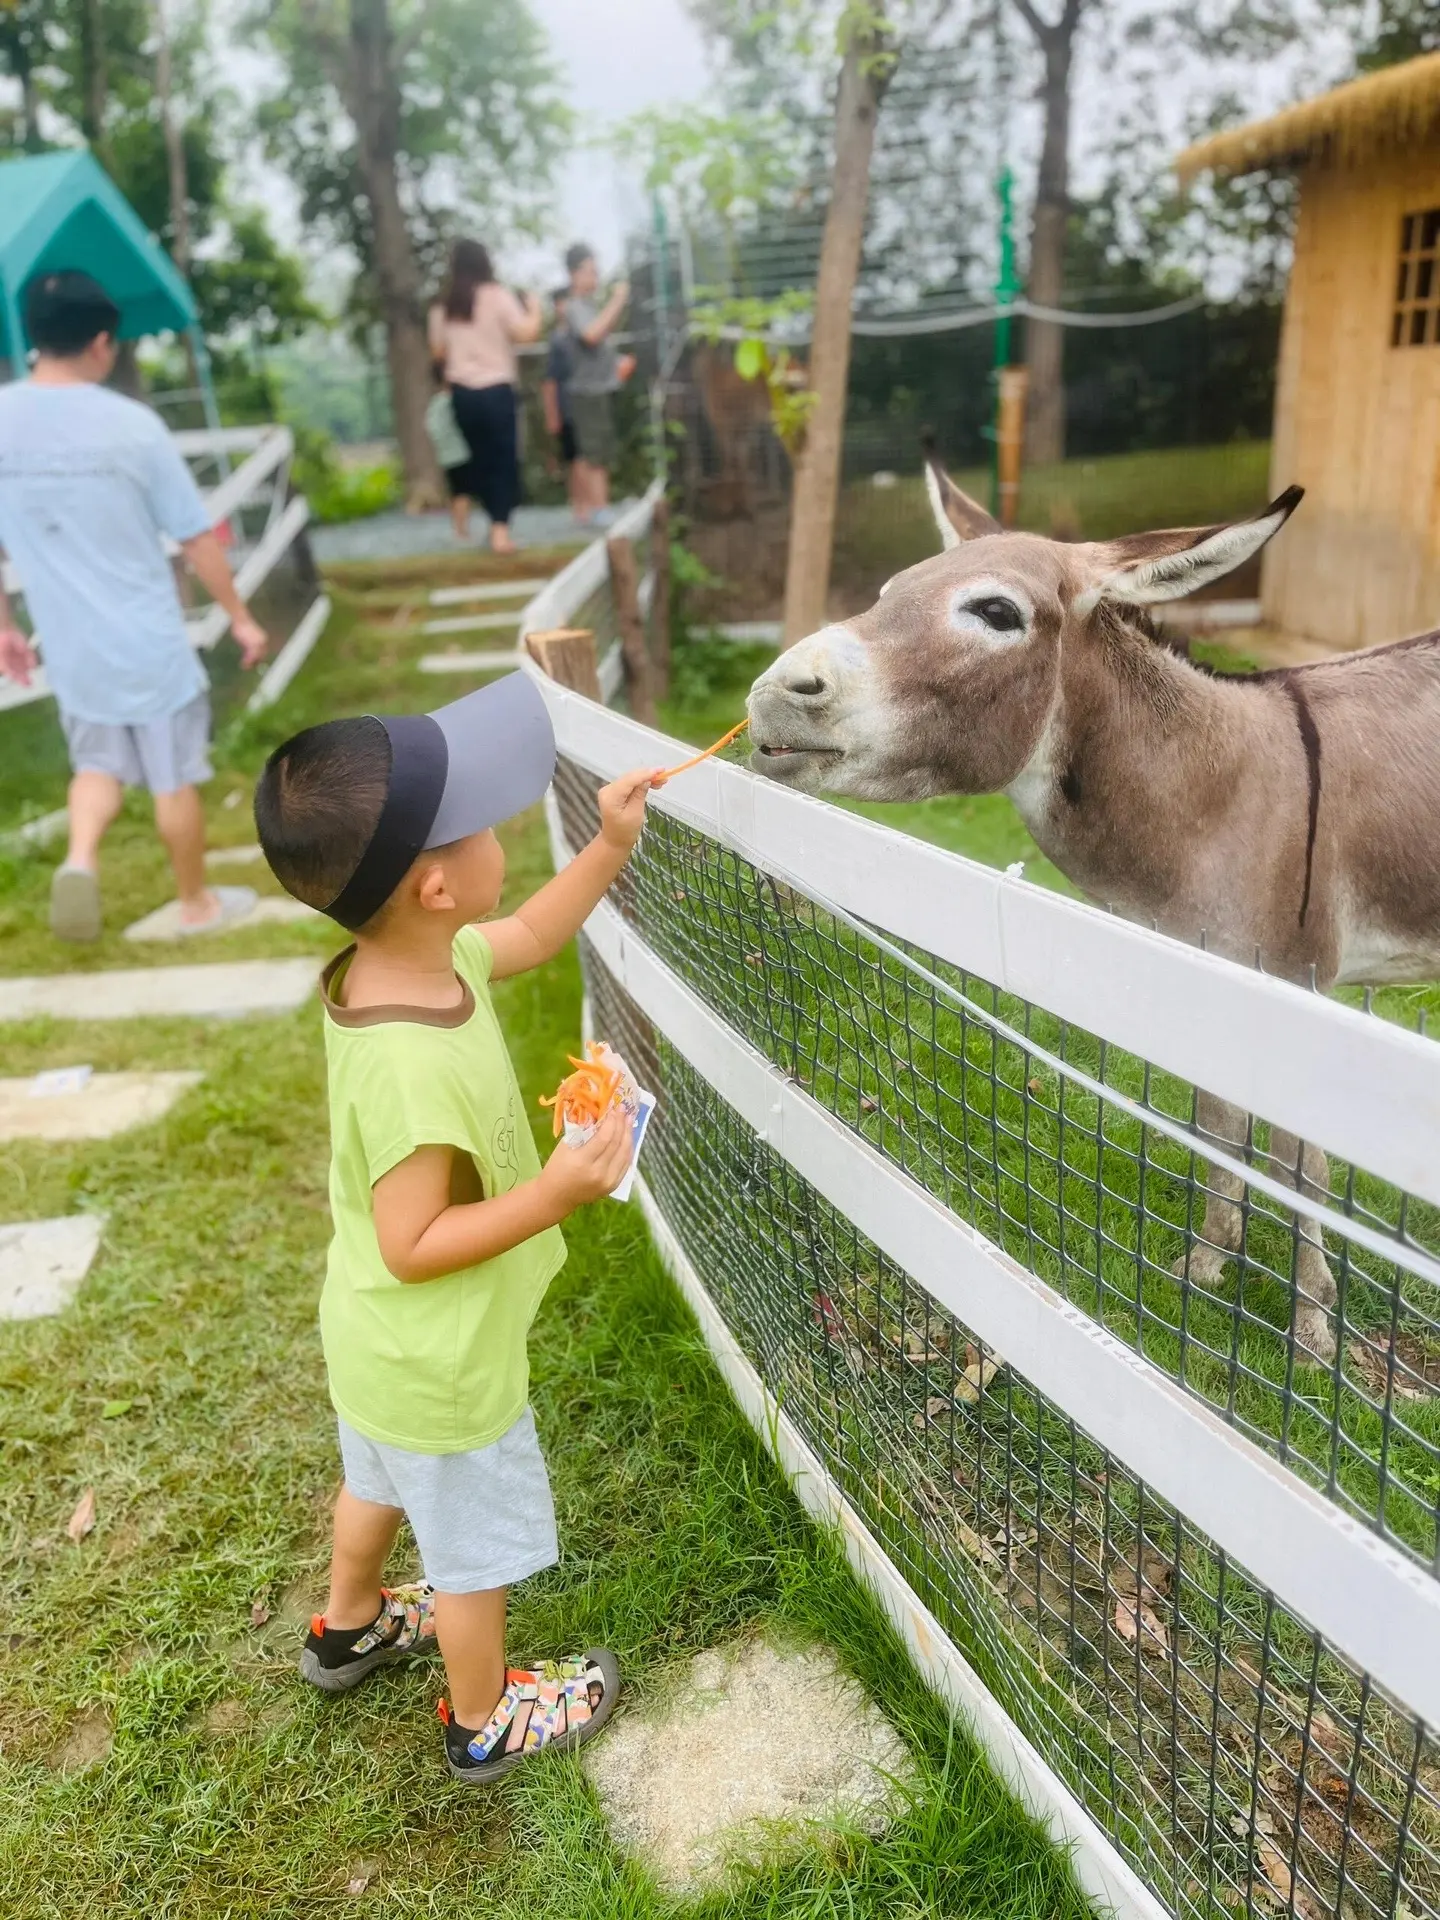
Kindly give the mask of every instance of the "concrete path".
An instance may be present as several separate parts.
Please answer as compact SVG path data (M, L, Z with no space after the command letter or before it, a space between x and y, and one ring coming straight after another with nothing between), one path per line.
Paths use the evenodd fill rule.
M128 970L116 970L0 979L0 1022L49 1017L73 1020L101 1020L144 1017L237 1017L245 1014L286 1012L301 1006L315 989L319 968L312 957Z
M287 924L318 918L317 910L287 896L261 896L247 913L202 934L187 935L181 929L179 900L169 901L126 928L122 937L131 942L165 942L177 944L208 940L211 932L227 934L263 924Z
M63 1310L77 1292L95 1258L104 1224L104 1215L80 1215L0 1226L0 1320L18 1321L51 1316Z
M486 554L484 522L478 515L471 540L463 544L455 539L447 510L417 515L391 511L335 526L311 525L310 542L318 563L396 559L473 550L477 555ZM520 546L583 546L595 537L595 529L577 525L567 506L521 506L511 520L512 531Z
M54 1141L107 1138L163 1117L186 1091L200 1082L202 1075L195 1071L91 1073L85 1068L74 1076L81 1084L70 1086L71 1075L63 1070L25 1078L0 1078L0 1142L23 1139Z

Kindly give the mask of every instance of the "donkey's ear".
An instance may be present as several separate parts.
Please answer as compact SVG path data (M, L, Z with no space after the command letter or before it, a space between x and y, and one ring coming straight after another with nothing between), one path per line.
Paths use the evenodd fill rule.
M951 549L965 541L1002 530L999 524L987 511L955 485L941 465L932 446L927 444L925 470L927 493L944 549Z
M1303 488L1293 485L1257 515L1240 522L1198 529L1174 529L1137 534L1097 543L1090 550L1099 577L1076 610L1086 611L1102 598L1139 605L1178 599L1224 576L1255 554L1278 532L1303 497Z

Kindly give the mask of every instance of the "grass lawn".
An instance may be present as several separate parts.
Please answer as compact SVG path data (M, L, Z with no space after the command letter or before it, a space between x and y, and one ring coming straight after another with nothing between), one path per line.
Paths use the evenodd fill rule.
M300 1920L331 1914L645 1920L674 1910L612 1847L577 1765L563 1760L523 1772L489 1798L468 1797L441 1771L433 1671L391 1671L339 1702L312 1693L294 1671L305 1620L323 1595L327 1513L338 1471L314 1317L327 1229L320 1017L314 1003L292 1016L221 1023L155 1020L91 1025L39 1021L0 1029L0 1073L87 1061L99 1068L200 1068L206 1078L163 1122L109 1142L0 1146L0 1221L100 1209L108 1218L102 1253L78 1301L61 1319L0 1327L0 1912L10 1915ZM914 1680L900 1650L827 1541L811 1529L728 1397L633 1208L589 1209L568 1230L572 1256L541 1312L534 1343L534 1398L554 1477L566 1557L516 1598L511 1651L526 1659L600 1640L616 1648L640 1698L702 1646L763 1629L827 1638L890 1713L921 1761L914 1802L887 1837L810 1852L688 1910L704 1916L985 1916L985 1920L1078 1920L1084 1911L1064 1864ZM216 841L248 840L248 783L269 745L299 725L337 711L421 707L437 696L410 664L419 647L360 626L357 602L343 593L322 646L275 713L228 730L210 800ZM496 996L527 1098L552 1085L579 1033L579 972L571 952L540 973L502 984ZM109 844L105 880L111 932L78 966L174 962L173 951L125 946L114 929L165 897L165 871L140 807L131 804ZM11 974L62 965L43 925L51 859L26 852L0 866L0 968ZM334 932L291 926L231 935L206 955L327 954ZM548 859L538 812L507 834L514 896L542 881ZM6 740L32 737L43 784L45 707L3 717ZM85 1488L96 1493L96 1530L72 1545L64 1524Z

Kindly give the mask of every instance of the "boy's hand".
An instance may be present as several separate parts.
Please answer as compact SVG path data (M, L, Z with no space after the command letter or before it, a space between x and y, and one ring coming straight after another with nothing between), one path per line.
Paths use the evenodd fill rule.
M647 798L651 785L661 770L652 768L630 772L600 790L597 797L601 820L601 837L608 845L628 853L634 846L643 828Z
M576 1147L561 1143L555 1149L539 1177L565 1218L582 1205L605 1197L617 1186L632 1162L631 1128L627 1115L617 1107L606 1112L590 1141Z

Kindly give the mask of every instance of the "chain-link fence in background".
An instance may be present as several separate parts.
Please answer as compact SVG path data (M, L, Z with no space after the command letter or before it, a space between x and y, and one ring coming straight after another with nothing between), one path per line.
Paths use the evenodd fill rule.
M1440 1213L1428 1199L1331 1152L1328 1185L1295 1190L1288 1149L1266 1121L1295 1113L1258 1114L1228 1147L1199 1133L1193 1082L974 968L883 931L806 878L822 840L812 811L779 821L791 798L729 778L656 806L637 856L583 951L591 1019L661 1098L642 1167L650 1202L778 1407L843 1499L1010 1717L1150 1891L1136 1911L1367 1920L1440 1917L1440 1747L1414 1707L1438 1698L1436 1619L1440 1490ZM563 704L554 818L558 849L584 843L610 748L584 724ZM1258 1500L1279 1499L1282 1522L1262 1533L1244 1497L1227 1506L1187 1479L1160 1429L1176 1410L1200 1457L1245 1464ZM913 1207L919 1195L975 1283L897 1258L885 1206ZM1364 1017L1258 980L1319 1046L1367 1047ZM1365 1092L1378 1126L1349 1149L1381 1167L1424 1121L1419 1101L1389 1116L1378 1079ZM1050 1289L1032 1327L1002 1342L984 1275ZM1434 1072L1426 1040L1373 1022L1375 1074L1405 1074ZM1214 1281L1194 1277L1212 1197L1237 1205L1235 1249ZM976 870L896 836L884 859L923 862L931 889ZM1328 1312L1328 1352L1292 1332L1294 1301L1310 1289ZM1084 1366L1058 1374L1041 1325L1083 1331ZM856 834L855 870L875 870L874 827L826 811L837 835ZM1086 1395L1090 1364L1120 1367L1109 1403ZM1350 1124L1331 1089L1322 1096L1321 1139ZM1194 961L1245 985L1242 971L1200 955ZM1194 1026L1193 1008L1175 998L1174 1032ZM1150 941L1100 916L1107 939ZM603 628L602 584L583 616ZM774 1092L741 1098L757 1074ZM1162 1028L1154 1052L1179 1058Z

